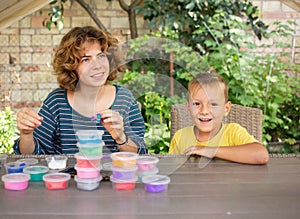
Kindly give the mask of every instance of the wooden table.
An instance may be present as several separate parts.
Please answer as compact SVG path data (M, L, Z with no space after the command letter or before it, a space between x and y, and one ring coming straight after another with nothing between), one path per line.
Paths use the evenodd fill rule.
M250 218L264 219L262 218L283 219L300 218L300 158L295 156L291 157L272 157L267 165L245 165L221 161L209 161L206 166L202 160L199 169L199 158L180 156L176 157L160 157L159 167L162 174L170 174L171 182L167 191L162 193L147 193L141 183L137 184L135 189L131 191L114 191L109 181L101 182L99 190L83 191L77 189L75 182L71 179L69 187L65 190L50 191L45 188L43 182L30 182L28 190L23 191L9 191L4 189L2 181L0 187L0 218L40 218L115 218L119 219L132 218L225 218L234 218L239 219Z

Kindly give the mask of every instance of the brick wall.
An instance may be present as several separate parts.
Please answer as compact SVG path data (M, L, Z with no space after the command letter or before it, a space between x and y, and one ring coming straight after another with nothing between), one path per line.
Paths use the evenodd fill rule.
M65 8L64 29L60 32L54 28L50 31L41 25L49 11L49 5L27 17L26 17L0 32L0 110L7 105L12 106L14 110L18 110L20 107L27 106L33 107L37 110L41 102L51 90L57 87L56 80L52 74L51 61L53 50L60 40L63 35L73 27L93 24L92 20L86 12L75 2L74 4L68 4ZM286 20L290 19L298 22L295 26L296 34L293 39L289 39L291 44L290 52L294 54L293 58L295 62L300 63L300 14L276 0L253 0L254 4L258 6L261 12L262 19L267 23L276 20ZM110 32L116 36L123 42L129 39L129 27L127 15L120 7L117 1L108 2L104 0L102 1L94 1L90 0L90 4L96 11L97 15ZM137 21L140 36L149 32L146 23L140 16ZM95 2L99 2L97 6Z

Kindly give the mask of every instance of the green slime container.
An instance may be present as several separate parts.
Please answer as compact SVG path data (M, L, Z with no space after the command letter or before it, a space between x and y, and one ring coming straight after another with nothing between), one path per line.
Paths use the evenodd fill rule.
M43 176L48 172L49 168L45 166L28 166L30 167L25 167L23 171L25 173L29 174L30 176L30 181L41 181L43 180Z

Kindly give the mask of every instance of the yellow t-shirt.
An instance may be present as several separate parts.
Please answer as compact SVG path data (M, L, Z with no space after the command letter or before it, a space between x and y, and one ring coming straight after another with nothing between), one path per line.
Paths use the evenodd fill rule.
M179 130L175 133L173 138L170 143L169 154L183 154L184 150L192 146L233 146L251 143L254 142L258 142L253 136L249 134L245 128L236 123L230 123L228 124L223 124L221 129L215 137L210 140L206 142L201 142L197 141L193 130L195 126L189 126Z

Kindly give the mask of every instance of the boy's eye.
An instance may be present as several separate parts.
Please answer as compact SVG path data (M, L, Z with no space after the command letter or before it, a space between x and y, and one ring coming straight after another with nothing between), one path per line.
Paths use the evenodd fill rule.
M211 103L211 106L218 106L218 104L216 103Z
M201 105L200 104L199 102L193 102L192 105L197 107Z

